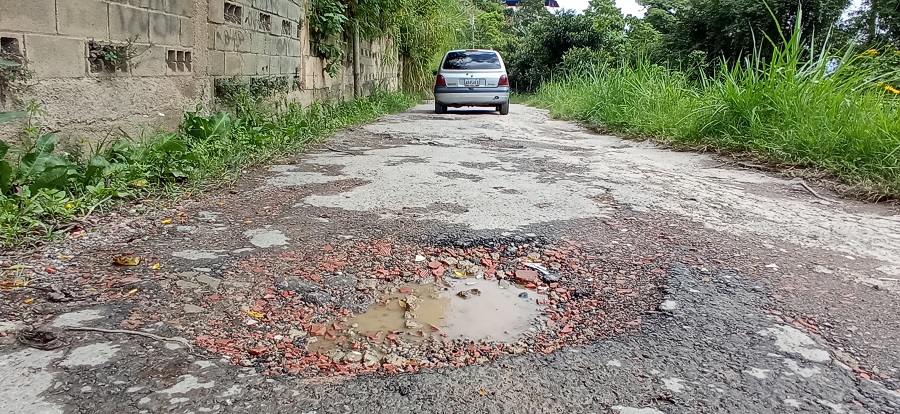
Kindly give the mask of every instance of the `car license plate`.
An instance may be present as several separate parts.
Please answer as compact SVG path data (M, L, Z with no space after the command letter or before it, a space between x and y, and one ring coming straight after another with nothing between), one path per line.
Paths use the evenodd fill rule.
M464 82L464 86L470 87L479 86L483 80L479 79L465 79Z

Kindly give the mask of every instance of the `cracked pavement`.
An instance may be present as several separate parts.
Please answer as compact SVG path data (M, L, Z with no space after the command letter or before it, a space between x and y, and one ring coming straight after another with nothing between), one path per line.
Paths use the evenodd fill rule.
M550 412L649 414L743 412L900 413L900 304L900 217L890 207L812 196L794 180L730 167L716 158L595 134L573 123L550 119L545 111L514 104L508 117L474 110L435 115L425 105L335 134L327 148L299 154L247 172L231 187L206 193L148 217L124 211L102 217L98 227L30 252L11 252L0 260L24 266L32 283L68 283L90 297L60 304L21 289L3 290L2 300L17 307L3 312L0 342L0 413L169 413ZM270 375L254 362L203 349L197 329L230 324L226 315L248 311L238 304L255 302L254 289L291 270L274 262L304 263L310 256L294 257L292 252L309 252L378 239L400 246L480 245L484 240L522 245L534 240L587 246L597 266L578 276L605 284L600 301L612 304L596 335L549 352L502 353L488 361L425 368L401 374L382 371L352 375ZM363 312L375 299L357 293L355 281L325 276L333 307ZM13 338L26 325L59 332L67 346L47 351L22 346ZM161 268L119 269L109 265L109 257L129 250ZM65 330L70 327L126 329L185 340L193 345L126 334ZM626 296L619 282L634 284L639 296ZM624 324L639 315L637 326Z

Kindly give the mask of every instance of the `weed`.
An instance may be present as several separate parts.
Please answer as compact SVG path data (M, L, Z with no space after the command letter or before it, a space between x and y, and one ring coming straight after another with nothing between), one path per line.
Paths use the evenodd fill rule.
M234 178L247 166L286 152L296 151L342 127L367 121L383 114L402 110L415 103L416 99L406 94L378 92L371 96L332 104L314 104L304 108L293 102L283 102L278 111L263 109L259 101L244 94L237 94L233 111L204 115L201 110L186 113L179 130L171 132L161 132L141 140L126 136L97 143L85 157L79 158L56 153L53 134L43 132L36 122L28 121L25 135L30 137L26 146L11 149L0 141L0 231L5 245L39 241L49 236L64 222L124 199L191 190ZM38 107L32 106L30 119L34 119Z
M836 54L821 53L801 41L798 29L779 41L771 41L774 50L769 61L764 61L758 53L738 65L722 66L716 76L695 81L685 74L647 63L628 64L590 69L544 84L530 102L549 108L553 115L581 120L606 130L655 138L695 148L714 148L731 153L748 153L771 162L824 169L868 194L900 196L900 105L900 99L885 84L898 76L896 66L888 71L872 69L886 66L872 63L873 53L858 53L850 48Z

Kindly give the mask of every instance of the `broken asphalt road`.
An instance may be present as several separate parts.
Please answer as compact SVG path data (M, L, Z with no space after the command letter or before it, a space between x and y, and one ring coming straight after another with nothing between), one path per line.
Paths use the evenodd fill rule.
M514 105L508 117L473 110L436 115L423 106L336 134L325 148L247 172L232 188L211 192L148 217L125 211L102 217L97 227L31 252L12 252L1 259L14 267L5 276L49 291L9 284L1 293L0 413L133 413L538 412L631 413L900 412L900 304L900 218L886 207L814 197L796 181L726 166L711 157L595 134L572 123L549 119L545 111ZM448 335L458 328L422 324L428 302L422 282L443 285L481 283L450 306L473 307L500 286L543 308L516 341ZM400 302L395 327L367 333L352 315ZM25 346L14 339L28 326L59 335L48 351ZM466 317L481 329L498 314L481 310ZM137 266L113 266L112 256L142 257Z

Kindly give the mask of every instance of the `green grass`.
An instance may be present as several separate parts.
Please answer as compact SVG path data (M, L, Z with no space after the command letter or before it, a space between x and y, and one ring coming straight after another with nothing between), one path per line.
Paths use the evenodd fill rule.
M756 56L702 80L692 80L681 73L648 63L626 64L615 67L591 68L545 84L529 100L530 104L550 109L552 116L578 120L605 131L655 139L679 146L751 156L771 163L823 170L852 185L852 192L876 198L900 196L900 101L891 84L897 85L897 64L885 64L897 60L900 53L888 50L881 53L844 51L839 56L811 53L803 45L795 32L791 38L781 39L771 60L764 62ZM829 60L838 57L843 63L831 74L827 69Z
M417 103L419 99L409 94L393 92L377 92L370 96L331 104L315 104L305 107L289 102L264 104L246 94L238 94L232 111L212 114L186 113L178 131L162 131L143 138L124 137L98 143L85 154L66 154L56 150L53 134L43 134L37 124L29 123L25 130L25 145L4 150L0 156L0 241L5 247L51 239L69 220L108 208L121 200L156 198L168 199L186 192L194 192L235 180L242 169L283 154L295 152L343 127L364 123L384 114L401 111ZM39 109L31 107L32 114Z

